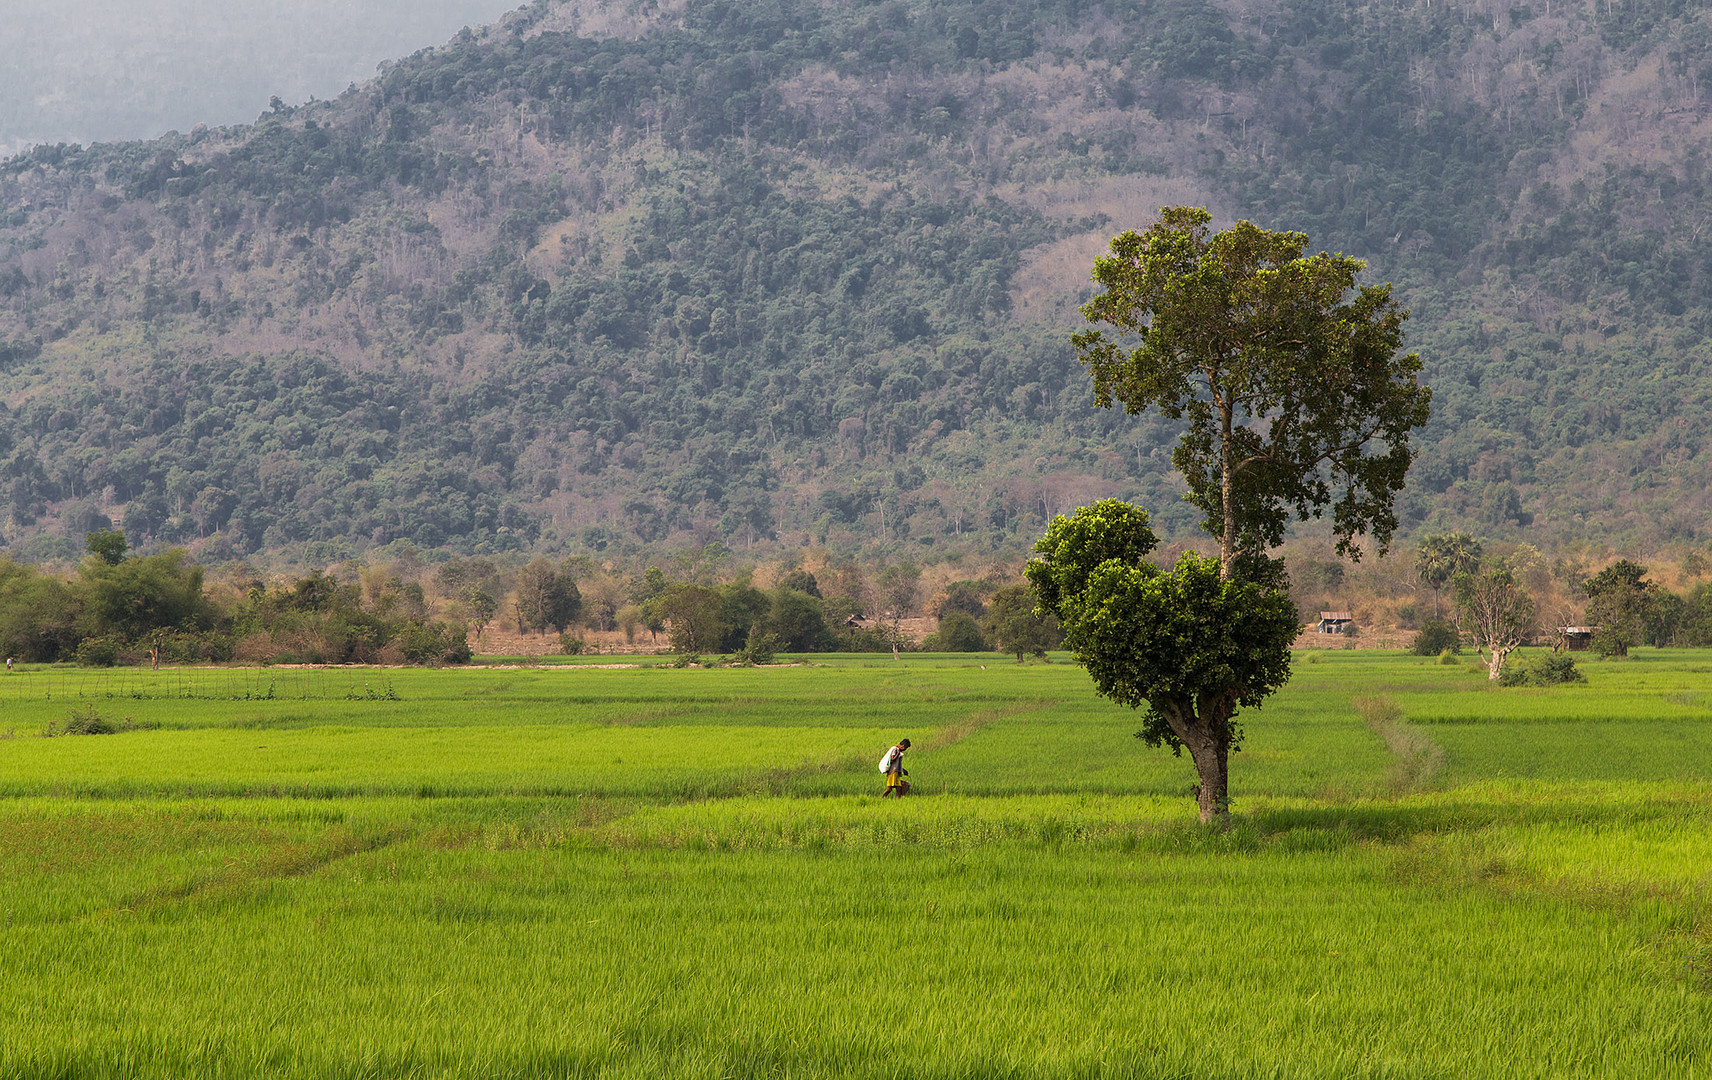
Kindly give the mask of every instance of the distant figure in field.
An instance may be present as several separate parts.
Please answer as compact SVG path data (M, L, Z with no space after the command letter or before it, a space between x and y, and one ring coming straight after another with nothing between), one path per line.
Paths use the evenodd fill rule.
M903 778L909 774L903 766L903 755L911 745L909 738L904 738L897 744L891 747L879 763L879 770L887 776L886 788L881 797L891 796L900 797L908 794L911 785Z
M6 660L6 669L8 673L11 673L13 669L13 658L9 657Z

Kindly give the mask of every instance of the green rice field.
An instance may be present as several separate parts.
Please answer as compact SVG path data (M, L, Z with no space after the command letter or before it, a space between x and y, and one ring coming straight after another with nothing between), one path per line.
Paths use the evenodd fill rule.
M19 668L0 683L0 1077L652 1077L929 1078L1712 1077L1712 652L1643 650L1625 661L1583 661L1587 683L1546 689L1496 688L1468 665L1368 651L1298 653L1292 683L1256 714L1232 766L1233 824L1222 832L1196 823L1190 763L1133 739L1140 718L1095 696L1078 666L985 656L803 657L784 667L673 670L650 659L443 670ZM882 801L876 760L906 734L914 795Z

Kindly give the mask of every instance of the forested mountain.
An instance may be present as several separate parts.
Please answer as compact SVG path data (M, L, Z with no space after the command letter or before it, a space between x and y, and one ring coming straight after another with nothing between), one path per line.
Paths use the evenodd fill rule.
M1586 6L1432 3L942 0L652 0L608 5L543 2L408 60L335 100L279 109L252 125L140 143L42 147L0 165L0 490L7 542L28 552L117 520L136 543L189 543L213 558L283 550L313 560L399 539L458 550L605 550L690 542L874 544L923 551L950 542L1019 551L1050 514L1110 492L1148 504L1168 531L1193 526L1168 467L1169 423L1096 410L1066 341L1093 257L1118 229L1146 224L1159 203L1202 203L1370 260L1369 278L1397 282L1436 402L1403 510L1405 529L1450 526L1548 542L1579 536L1667 543L1707 530L1711 197L1705 158L1712 38L1708 7L1681 0Z

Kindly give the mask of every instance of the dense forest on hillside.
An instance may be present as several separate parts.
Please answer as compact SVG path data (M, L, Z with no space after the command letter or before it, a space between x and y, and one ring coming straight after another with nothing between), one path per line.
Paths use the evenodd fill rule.
M855 3L686 1L666 4L539 4L400 63L336 100L275 109L252 125L140 143L42 147L0 165L0 486L6 540L26 555L65 555L85 533L120 521L135 544L190 544L204 559L272 554L323 562L395 540L463 552L614 551L691 543L1019 551L1052 514L1107 493L1142 501L1168 531L1193 528L1169 470L1170 424L1096 410L1065 339L1102 240L1168 202L1200 202L1362 257L1412 305L1411 340L1437 393L1403 510L1406 529L1456 526L1545 543L1585 535L1657 545L1706 539L1711 193L1700 154L1712 39L1707 9L1679 0L1596 7L1173 0Z

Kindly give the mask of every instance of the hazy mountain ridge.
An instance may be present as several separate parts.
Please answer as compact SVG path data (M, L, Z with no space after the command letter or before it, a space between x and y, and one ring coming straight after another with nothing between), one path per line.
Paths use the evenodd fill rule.
M1705 515L1705 250L1697 223L1712 218L1696 154L1707 20L1698 8L1534 14L1523 8L1212 5L1190 2L1138 5L687 3L672 8L539 6L394 65L371 86L242 127L141 144L39 150L8 163L0 182L0 349L8 411L0 420L11 540L122 516L131 532L236 553L312 542L583 546L711 539L1022 543L1049 513L1098 493L1121 492L1188 526L1165 464L1168 426L1094 411L1063 338L1090 259L1113 229L1144 222L1158 202L1198 201L1370 258L1417 309L1411 332L1439 395L1405 518L1509 533L1696 536Z

